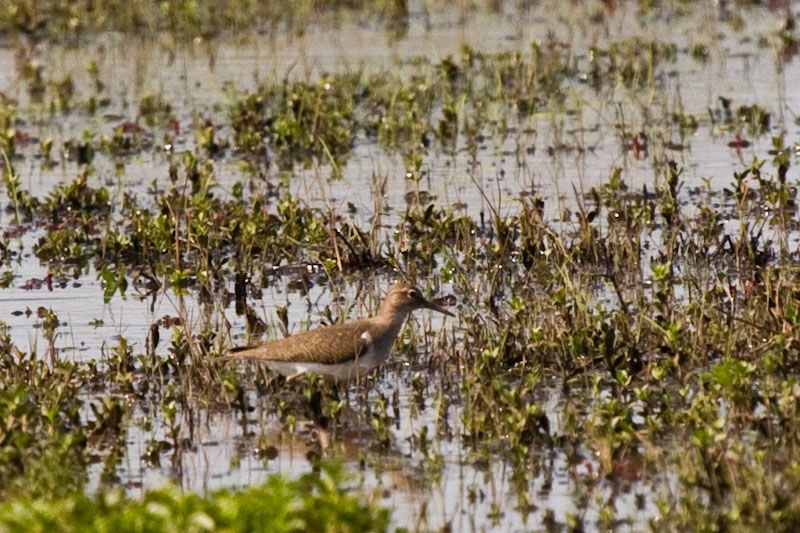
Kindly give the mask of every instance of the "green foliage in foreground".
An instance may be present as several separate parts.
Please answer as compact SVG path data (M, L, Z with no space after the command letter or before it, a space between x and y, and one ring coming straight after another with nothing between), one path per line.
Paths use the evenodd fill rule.
M77 493L55 501L22 498L4 502L0 507L0 531L90 531L193 532L222 530L231 532L246 531L292 532L307 531L349 532L386 531L390 514L387 510L366 504L342 489L340 481L342 477L339 468L328 466L319 474L308 474L295 481L288 481L280 476L272 476L264 485L239 491L219 491L205 497L185 492L173 486L147 492L141 500L125 497L119 488L93 496Z
M86 444L88 436L100 435L94 431L101 428L96 423L84 425L80 413L82 402L79 395L83 381L75 364L68 362L48 363L44 357L17 355L18 351L11 341L7 325L0 320L0 374L4 377L0 381L0 499L22 494L32 497L61 494L82 489L85 480ZM105 435L105 427L101 431Z

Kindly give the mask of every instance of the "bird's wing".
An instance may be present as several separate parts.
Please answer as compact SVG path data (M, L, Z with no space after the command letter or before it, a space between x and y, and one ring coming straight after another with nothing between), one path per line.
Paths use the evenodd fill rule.
M367 340L361 336L366 330L366 324L361 321L357 321L344 325L333 325L304 332L285 338L266 342L257 346L234 348L223 359L245 359L265 361L287 361L305 363L313 362L323 364L343 363L357 358L363 354L367 345Z

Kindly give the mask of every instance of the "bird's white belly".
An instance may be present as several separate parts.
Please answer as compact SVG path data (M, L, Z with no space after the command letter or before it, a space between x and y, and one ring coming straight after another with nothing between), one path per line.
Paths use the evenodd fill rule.
M371 370L377 367L385 360L384 356L369 347L361 357L341 363L327 364L308 362L274 361L269 361L265 364L272 370L284 376L292 377L307 373L313 373L337 382L350 380L365 376Z

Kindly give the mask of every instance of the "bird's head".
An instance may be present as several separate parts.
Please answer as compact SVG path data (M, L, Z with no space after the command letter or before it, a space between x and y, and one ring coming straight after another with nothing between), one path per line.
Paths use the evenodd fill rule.
M386 297L382 308L382 312L385 310L395 313L400 312L406 314L418 309L425 308L437 311L450 316L455 316L451 312L435 301L430 301L425 298L419 288L410 284L401 282L392 287Z

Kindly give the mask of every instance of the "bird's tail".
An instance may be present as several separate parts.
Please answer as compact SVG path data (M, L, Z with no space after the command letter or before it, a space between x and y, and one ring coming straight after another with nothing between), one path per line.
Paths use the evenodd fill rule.
M253 360L258 359L257 352L255 348L251 346L243 346L241 347L235 347L230 349L228 353L218 358L218 361L223 363L240 360Z

